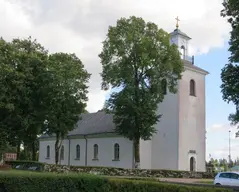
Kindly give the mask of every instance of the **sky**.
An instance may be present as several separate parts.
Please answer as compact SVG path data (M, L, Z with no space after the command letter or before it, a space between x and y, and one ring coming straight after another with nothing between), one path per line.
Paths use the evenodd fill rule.
M207 147L206 155L208 159L210 153L212 158L228 158L229 144L229 129L231 129L231 146L232 158L238 157L239 140L235 139L236 127L230 127L228 116L234 109L233 105L226 104L222 99L220 88L221 83L220 74L222 68L227 62L229 54L228 50L228 43L230 28L225 19L219 16L222 8L222 0L161 0L67 0L0 0L0 36L7 40L14 38L26 38L31 35L34 38L52 53L59 52L75 53L82 61L89 73L93 74L89 83L89 100L87 108L88 112L94 112L102 108L105 99L109 93L100 89L101 77L100 79L101 65L98 56L102 48L102 42L105 38L109 25L115 25L117 20L122 17L128 17L134 15L155 23L161 28L168 32L172 32L175 28L175 18L179 15L180 23L180 29L192 38L189 51L191 55L195 55L195 65L196 65L210 72L206 79L206 87Z

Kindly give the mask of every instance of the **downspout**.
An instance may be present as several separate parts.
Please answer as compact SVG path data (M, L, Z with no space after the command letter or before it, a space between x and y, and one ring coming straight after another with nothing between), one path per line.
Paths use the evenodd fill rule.
M87 156L88 152L87 154L88 148L88 141L86 137L86 135L84 135L85 141L86 141L85 148L85 165L86 167L88 163L87 162L87 158L88 154Z
M68 138L69 143L68 147L69 145L68 152L68 166L72 165L70 164L70 160L71 148L71 141L69 137Z

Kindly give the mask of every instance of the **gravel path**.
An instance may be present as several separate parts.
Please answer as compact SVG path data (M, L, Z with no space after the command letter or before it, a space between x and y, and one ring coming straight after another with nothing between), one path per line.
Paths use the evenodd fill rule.
M186 178L159 178L160 181L174 182L187 183L200 183L198 182L202 181L202 179L198 179Z

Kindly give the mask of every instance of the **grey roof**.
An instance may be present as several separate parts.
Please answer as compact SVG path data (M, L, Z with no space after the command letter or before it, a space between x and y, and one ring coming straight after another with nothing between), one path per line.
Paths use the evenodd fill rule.
M179 29L175 29L172 33L170 33L171 36L178 35L178 34L185 37L189 39L191 39L189 36L180 30Z
M80 116L81 118L77 123L75 129L69 132L67 136L80 135L87 135L105 133L114 133L115 131L115 126L113 122L113 116L112 114L108 114L102 111L94 113L83 114ZM56 136L54 135L50 135L44 134L42 135L41 135L40 139L52 137Z
M193 70L199 71L200 72L206 75L210 73L209 72L201 68L196 66L193 64L191 64L193 63L187 60L183 60L184 66Z
M102 111L100 112L84 114L82 115L82 119L78 121L75 129L68 134L69 136L72 135L84 135L102 133L110 133L114 132L115 126L113 122L113 116L112 114L108 114Z

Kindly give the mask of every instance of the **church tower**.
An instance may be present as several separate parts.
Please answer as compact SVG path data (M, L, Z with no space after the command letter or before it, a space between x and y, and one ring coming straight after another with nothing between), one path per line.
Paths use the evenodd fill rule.
M188 52L188 45L191 38L180 30L178 23L179 19L176 18L177 21L176 28L171 34L170 32L171 37L170 41L178 46L178 49L181 54L181 57L184 64L184 71L182 74L182 79L178 81L178 92L175 94L167 92L167 93L163 102L159 104L158 113L162 115L160 121L156 126L157 132L150 141L145 142L141 141L142 145L141 154L141 168L162 169L193 171L205 171L206 144L206 140L205 136L206 132L205 125L206 127L205 96L205 78L208 72L198 67L194 63L194 57L189 57Z

